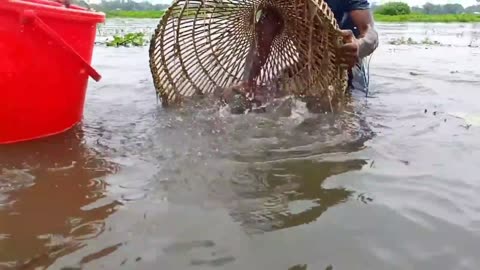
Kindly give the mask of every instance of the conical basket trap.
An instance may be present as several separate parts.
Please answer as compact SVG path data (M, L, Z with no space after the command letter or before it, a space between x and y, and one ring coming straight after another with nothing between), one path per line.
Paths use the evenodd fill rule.
M273 40L269 56L255 80L258 85L277 87L286 93L299 97L314 97L330 105L341 100L346 92L348 76L346 70L336 63L336 50L343 42L339 28L333 13L323 0L235 0L231 1L209 0L202 1L176 0L162 17L151 40L150 47L150 65L155 87L164 105L181 102L185 97L201 96L213 93L216 89L228 87L240 82L246 65L246 58L252 43L256 39L255 30L255 22L259 16L259 12L267 7L277 10L282 19L283 29Z

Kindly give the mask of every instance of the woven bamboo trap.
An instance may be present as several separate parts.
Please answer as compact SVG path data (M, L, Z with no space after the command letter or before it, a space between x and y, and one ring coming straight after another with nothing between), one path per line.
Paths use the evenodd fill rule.
M156 90L164 105L181 102L187 97L203 96L247 80L252 80L257 87L301 98L312 97L332 108L333 104L341 101L346 93L348 76L347 70L336 64L336 50L343 42L339 27L333 13L324 0L176 0L162 17L150 42L150 66ZM257 45L269 38L268 48L268 55L263 61L259 71L252 75L251 62L252 48L261 48ZM253 51L256 56L259 51Z

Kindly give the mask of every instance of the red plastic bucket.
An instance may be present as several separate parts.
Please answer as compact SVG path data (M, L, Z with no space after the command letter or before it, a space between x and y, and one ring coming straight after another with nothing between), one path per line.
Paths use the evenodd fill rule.
M102 77L91 66L92 53L96 34L96 24L105 21L104 13L91 12L81 7L72 5L68 8L56 2L44 0L0 0L0 144L10 143L34 139L48 136L66 131L78 123L82 118L86 92L89 76L98 81Z

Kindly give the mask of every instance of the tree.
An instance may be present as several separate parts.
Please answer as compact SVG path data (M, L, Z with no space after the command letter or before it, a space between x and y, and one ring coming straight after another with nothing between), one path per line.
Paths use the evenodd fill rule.
M443 6L443 10L442 13L447 14L459 14L463 13L465 9L464 8L462 5L458 4L446 4Z
M384 15L401 15L410 14L411 12L409 5L403 2L390 2L385 4L378 7L376 11L376 13Z
M428 2L423 5L423 9L425 14L434 14L436 9L435 5L431 3Z

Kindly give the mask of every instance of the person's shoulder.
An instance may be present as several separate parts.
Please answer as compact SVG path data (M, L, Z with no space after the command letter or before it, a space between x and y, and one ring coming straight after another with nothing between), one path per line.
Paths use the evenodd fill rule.
M359 10L363 10L370 9L370 4L368 0L342 0L345 11Z

